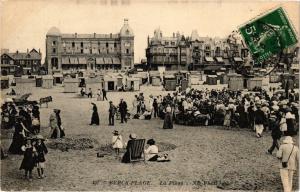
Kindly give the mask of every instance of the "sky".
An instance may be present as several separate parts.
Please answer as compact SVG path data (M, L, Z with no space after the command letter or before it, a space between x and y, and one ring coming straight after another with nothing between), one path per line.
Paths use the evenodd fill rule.
M45 41L47 31L53 26L58 27L62 33L97 33L102 34L119 33L125 18L129 19L129 24L133 30L135 35L135 62L138 63L141 59L145 58L145 50L147 46L147 39L148 35L152 37L155 29L159 27L161 29L164 36L172 36L173 32L179 32L190 37L192 30L197 30L200 36L220 37L222 38L228 36L233 30L237 30L239 26L265 12L278 6L282 6L285 9L299 36L300 2L266 1L255 1L251 0L245 1L237 1L217 0L213 1L179 0L81 0L54 0L50 1L42 0L0 0L0 47L8 49L13 52L17 50L25 52L28 49L36 48L41 50L44 61L45 53Z

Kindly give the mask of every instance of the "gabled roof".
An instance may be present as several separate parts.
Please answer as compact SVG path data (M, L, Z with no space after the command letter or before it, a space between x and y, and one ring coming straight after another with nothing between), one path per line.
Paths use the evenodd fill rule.
M27 53L28 52L24 53L25 52L21 53L20 52L10 53L6 53L2 54L2 56L5 55L9 56L11 59L16 60L23 60L27 59L40 60L41 58L41 54L39 53L34 49L31 50L31 51Z

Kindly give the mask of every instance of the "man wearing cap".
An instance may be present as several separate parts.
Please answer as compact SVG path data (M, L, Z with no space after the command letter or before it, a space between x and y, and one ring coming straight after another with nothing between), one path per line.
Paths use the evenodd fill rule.
M281 159L280 160L280 174L284 192L291 192L292 190L293 175L294 173L297 169L297 165L299 162L299 149L298 147L294 145L292 137L288 136L286 136L283 140L281 145L277 153L277 158Z

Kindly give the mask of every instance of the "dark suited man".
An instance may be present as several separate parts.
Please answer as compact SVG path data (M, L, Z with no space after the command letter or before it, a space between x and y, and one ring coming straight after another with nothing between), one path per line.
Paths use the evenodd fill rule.
M109 110L109 125L112 125L113 127L114 123L114 117L116 112L116 108L113 104L111 100L109 103L110 103Z
M103 97L103 102L105 98L107 100L108 100L106 96L107 93L105 89L103 87L102 91Z
M124 121L127 122L126 116L127 112L127 105L125 101L124 102L122 98L120 101L119 108L119 110L121 118L121 123L124 123Z

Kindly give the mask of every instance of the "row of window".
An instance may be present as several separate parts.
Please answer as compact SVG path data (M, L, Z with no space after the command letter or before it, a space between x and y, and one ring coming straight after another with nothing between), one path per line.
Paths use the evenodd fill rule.
M109 52L109 49L105 49L105 51L103 48L102 52L99 48L98 50L93 49L89 48L91 49L80 49L80 50L80 54L93 54L108 53L113 53L117 52L111 49ZM75 53L79 53L79 52L75 52L74 50L69 50L68 52L66 48L64 48L64 53L68 53L66 52L74 54ZM52 53L55 54L57 53L57 49L56 48L52 48ZM130 53L129 49L125 49L125 53L128 54Z
M36 64L40 63L38 61L30 60L18 60L14 62L13 60L5 60L7 59L3 60L2 59L1 63L6 64L13 64L11 65L16 64L26 65L29 64L27 65Z
M52 46L56 46L57 44L57 42L56 41L52 41ZM74 41L73 43L72 41L71 45L74 49L76 43ZM80 47L84 47L84 42L80 42ZM113 44L114 48L118 47L117 46L117 44L115 41ZM110 43L106 42L105 44L106 48L107 46L108 48ZM63 47L66 47L66 43L64 41L63 43ZM99 41L98 44L99 47L101 45Z

